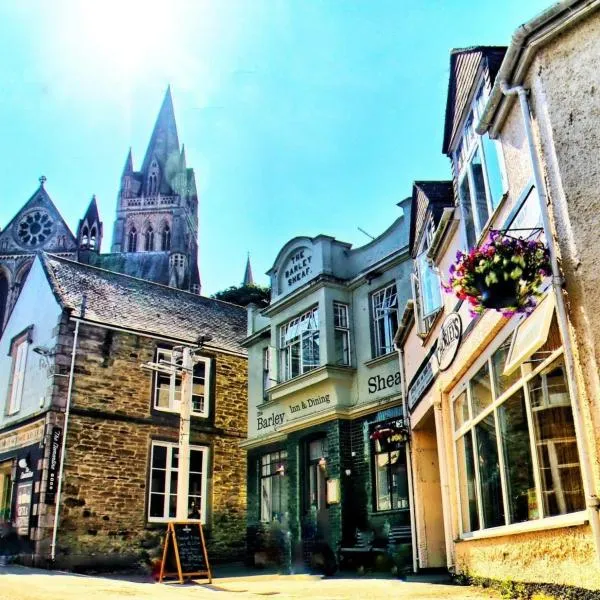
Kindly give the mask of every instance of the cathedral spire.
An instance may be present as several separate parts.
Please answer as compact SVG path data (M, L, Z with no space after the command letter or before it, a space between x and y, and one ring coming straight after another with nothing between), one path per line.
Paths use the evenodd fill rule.
M243 280L242 285L245 286L249 286L254 285L254 283L251 265L250 260L250 254L248 253L247 261Z
M130 146L129 150L124 167L122 175L122 177L124 176L133 174L133 165L132 150Z
M142 173L147 177L148 171L154 158L159 162L160 169L164 171L168 160L176 151L178 156L180 151L172 98L170 86L168 86L149 143L142 166Z

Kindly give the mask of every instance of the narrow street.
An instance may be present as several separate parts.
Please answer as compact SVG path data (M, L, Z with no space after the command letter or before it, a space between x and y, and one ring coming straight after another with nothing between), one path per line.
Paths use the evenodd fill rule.
M115 598L124 598L128 600L189 599L219 598L239 600L264 596L276 596L282 599L308 598L312 600L347 599L404 598L413 600L470 599L499 598L492 592L477 588L373 578L345 578L340 576L329 579L308 575L283 576L275 575L252 575L248 576L215 578L211 586L201 581L184 585L174 584L156 584L150 580L103 577L94 577L16 567L0 568L0 600L104 600Z

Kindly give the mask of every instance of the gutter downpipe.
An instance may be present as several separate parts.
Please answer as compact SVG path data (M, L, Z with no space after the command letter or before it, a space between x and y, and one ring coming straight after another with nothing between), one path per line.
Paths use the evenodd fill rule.
M556 309L559 327L563 339L565 361L578 447L582 465L582 472L585 498L596 551L596 556L600 561L600 516L598 511L600 500L594 493L594 479L586 439L584 435L584 422L579 403L579 388L576 377L574 354L572 342L569 332L569 327L566 307L562 287L564 280L560 271L557 257L555 240L552 235L546 191L542 176L539 158L534 142L529 104L527 97L529 92L521 85L510 87L504 79L501 83L502 93L506 96L517 95L519 100L535 183L538 195L545 237L549 252L552 272L552 287L556 301Z
M417 551L418 547L414 505L415 498L414 493L412 461L412 432L410 428L410 422L408 418L407 395L404 365L404 350L396 342L395 346L399 356L403 411L403 417L408 426L407 455L407 462L409 494L409 506L410 514L411 536L412 552L413 572L417 573L419 568Z
M69 378L64 420L60 463L58 477L58 483L55 504L55 510L53 530L51 546L51 562L54 563L56 555L56 545L58 529L61 498L65 459L66 445L72 394L76 353L80 322L78 319L75 325Z

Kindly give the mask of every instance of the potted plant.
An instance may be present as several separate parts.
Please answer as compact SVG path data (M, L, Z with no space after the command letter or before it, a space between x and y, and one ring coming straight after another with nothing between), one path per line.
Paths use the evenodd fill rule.
M370 436L371 439L375 441L379 448L379 451L386 452L397 448L399 443L406 441L408 433L407 427L397 427L389 425L377 426Z
M550 264L548 251L543 242L536 240L527 240L506 235L502 235L497 231L491 231L488 240L482 246L474 248L467 253L457 252L456 263L451 266L449 272L450 278L445 290L454 292L459 299L469 302L472 314L482 313L486 309L496 309L506 316L521 312L530 312L536 305L537 299L541 294L541 286L544 278L550 275Z

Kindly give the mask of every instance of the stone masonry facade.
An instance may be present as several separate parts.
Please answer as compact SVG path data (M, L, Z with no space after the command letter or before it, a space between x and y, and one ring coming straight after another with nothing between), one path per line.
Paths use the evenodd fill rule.
M158 340L82 323L79 330L65 463L64 486L57 550L67 564L89 561L91 556L116 558L127 563L159 555L165 524L148 523L148 492L151 444L155 440L177 443L179 434L179 415L155 411L152 406L153 375L140 369L140 364L154 360ZM191 443L209 446L206 533L209 557L212 561L240 559L244 552L246 527L246 454L239 449L239 441L245 437L247 424L246 405L247 373L246 358L230 354L205 352L211 359L210 413L207 418L192 417ZM70 354L74 324L63 322L61 339L63 356Z

